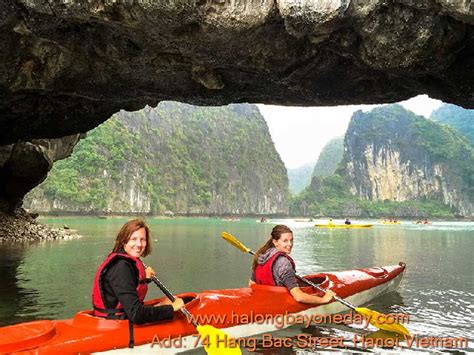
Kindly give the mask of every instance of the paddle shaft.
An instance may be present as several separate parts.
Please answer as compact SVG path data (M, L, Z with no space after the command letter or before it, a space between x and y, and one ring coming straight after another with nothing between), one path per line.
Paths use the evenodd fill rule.
M151 280L155 283L171 302L174 302L176 299L173 295L161 282L156 276L151 276ZM196 327L200 326L199 325L194 318L184 306L180 310L192 324ZM147 267L144 263L145 268Z
M300 275L296 274L296 278L301 281L323 292L326 292L327 290L316 284L307 279ZM333 298L346 306L351 309L355 311L356 307L350 303L345 300L341 298L335 294ZM249 250L248 253L254 256L256 254L251 250Z

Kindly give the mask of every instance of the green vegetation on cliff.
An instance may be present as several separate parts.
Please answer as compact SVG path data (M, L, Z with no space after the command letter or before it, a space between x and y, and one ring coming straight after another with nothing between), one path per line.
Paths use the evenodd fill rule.
M336 170L338 165L341 161L343 157L344 145L344 137L338 137L329 141L325 146L321 152L319 156L312 175L317 177L324 176L329 176L333 174Z
M436 217L451 217L455 215L471 215L474 196L474 149L465 137L446 125L442 125L414 114L398 105L387 105L365 113L359 111L354 114L345 137L345 150L343 160L334 174L326 177L314 177L310 186L290 202L290 213L294 215L330 216L413 217L427 216ZM381 197L385 195L393 198Z
M299 196L291 198L290 205L290 214L298 216L316 216L323 217L327 216L344 218L345 217L377 217L381 218L386 217L412 217L449 218L455 216L455 211L441 202L425 199L410 201L398 202L386 200L384 201L371 201L358 198L352 195L346 185L345 180L338 174L334 174L326 177L313 177L310 187L306 188Z
M123 125L116 120L109 120L90 132L87 137L78 143L73 154L69 158L56 162L46 180L36 189L43 189L44 196L51 199L60 199L66 202L72 202L86 206L90 209L100 211L106 208L108 189L107 179L103 178L103 171L111 175L111 179L116 181L120 179L120 169L126 163L128 154L137 154L141 158L140 153L133 144L135 138Z
M320 153L316 164L310 163L295 169L288 169L288 174L290 191L294 194L298 194L306 187L310 185L312 176L328 176L334 173L343 156L343 147L344 137L338 137L329 141L324 147Z
M364 149L368 146L372 146L375 152L385 147L395 147L399 153L401 161L409 161L424 164L429 160L429 165L442 164L449 166L451 171L462 180L460 185L463 189L463 193L468 195L470 200L474 200L474 150L467 138L451 127L418 116L399 105L394 104L376 108L366 113L356 112L350 123L348 130L349 135L346 139L348 146L353 148L344 157L344 166L350 161L364 161L366 153Z
M449 104L444 104L436 110L431 114L430 119L446 124L457 130L459 132L464 135L469 139L471 144L474 144L474 110L469 110L455 105Z
M47 179L28 199L33 206L49 201L52 209L81 212L123 212L160 213L167 210L182 214L287 213L288 182L285 168L271 140L266 123L255 105L233 105L209 108L163 101L156 109L148 107L140 111L131 113L122 111L88 134L87 138L80 141L71 157L55 164Z

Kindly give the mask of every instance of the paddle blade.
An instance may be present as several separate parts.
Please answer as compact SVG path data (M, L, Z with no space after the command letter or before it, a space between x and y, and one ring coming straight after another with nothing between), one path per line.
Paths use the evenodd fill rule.
M247 247L243 244L235 237L229 233L225 232L221 232L221 237L231 244L236 247L243 252L247 253L251 252L251 249Z
M395 321L394 317L389 317L381 313L365 308L360 308L358 307L354 310L369 320L370 324L380 329L404 335L411 336L408 330L401 324Z
M209 325L199 325L197 329L201 337L201 341L204 346L205 351L210 355L241 355L241 350L238 346L236 341L231 337L222 331Z

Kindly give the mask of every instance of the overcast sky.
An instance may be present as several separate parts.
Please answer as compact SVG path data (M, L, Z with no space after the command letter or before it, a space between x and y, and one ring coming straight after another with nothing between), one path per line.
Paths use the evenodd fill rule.
M262 105L258 106L267 123L276 148L287 168L295 168L317 160L320 152L327 142L335 137L344 135L351 117L356 110L368 111L379 105L359 105L328 107L291 107ZM441 101L432 99L425 95L421 95L406 101L400 102L403 106L419 115L429 117L432 111L442 105Z

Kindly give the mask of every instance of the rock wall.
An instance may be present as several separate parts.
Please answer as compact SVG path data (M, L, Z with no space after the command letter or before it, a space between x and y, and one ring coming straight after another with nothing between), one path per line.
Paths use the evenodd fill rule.
M204 105L252 102L292 105L328 105L396 102L422 93L466 107L474 107L472 92L474 36L474 10L471 1L433 0L337 0L303 1L288 0L196 1L54 1L9 0L0 2L0 94L0 144L10 144L20 140L61 137L90 130L122 109L134 111L167 99Z
M337 137L328 142L323 148L313 169L312 176L327 176L331 175L335 172L343 157L344 147L344 137Z
M83 135L77 134L58 139L39 139L26 142L21 142L5 146L0 146L0 211L13 212L16 208L20 207L26 193L42 182L52 167L54 162L58 160L63 159L70 155L74 147Z
M45 182L27 197L25 207L35 211L65 213L126 213L157 214L170 210L176 214L220 215L229 214L286 214L288 210L288 181L284 165L275 149L266 123L255 105L231 105L223 107L205 108L171 102L163 102L156 108L148 108L134 113L122 111L92 132L89 137L83 140L69 160L57 165Z
M433 164L427 155L419 162L400 160L400 151L385 146L374 152L374 145L366 147L364 154L366 163L364 167L366 172L364 177L357 176L356 171L362 170L354 168L357 163L347 163L346 168L352 182L350 190L354 195L371 200L380 200L405 201L426 198L441 199L444 203L457 209L461 215L471 215L473 210L473 205L462 193L459 184L462 183L459 178L450 172L451 166L444 164Z
M423 141L430 139L421 135L416 124L427 120L420 116L416 116L400 107L396 108L397 116L392 116L394 112L390 107L386 106L366 114L359 112L354 115L347 131L345 141L344 169L351 193L361 198L376 201L388 200L401 202L409 200L426 199L440 200L444 203L454 208L460 215L471 216L474 212L474 205L469 193L470 187L470 182L463 179L463 172L459 167L460 160L468 167L473 164L473 149L464 138L460 138L460 142L465 144L455 159L436 156ZM441 140L435 144L444 144Z

